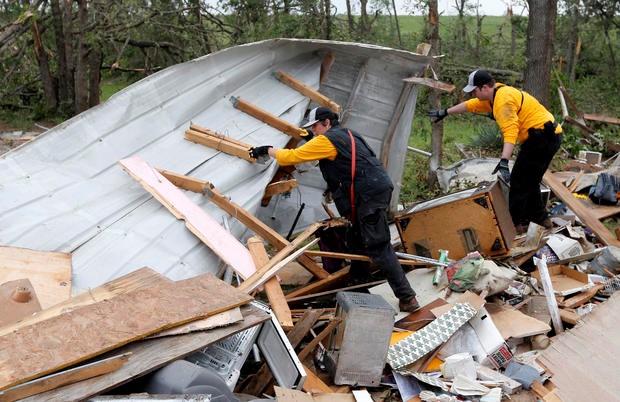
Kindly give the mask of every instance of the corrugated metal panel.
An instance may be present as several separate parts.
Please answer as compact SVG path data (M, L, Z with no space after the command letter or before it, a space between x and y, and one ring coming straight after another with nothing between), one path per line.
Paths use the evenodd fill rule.
M333 52L336 60L321 91L329 96L334 92L336 101L345 104L357 71L352 60L370 59L367 78L353 107L348 125L366 135L378 153L402 86L402 78L420 72L428 59L411 53L372 46L322 41L280 39L260 42L232 48L163 70L123 90L101 105L85 112L56 127L34 141L0 157L0 244L73 253L73 284L77 291L98 285L143 266L149 266L173 279L187 278L205 272L218 272L220 261L175 218L117 165L119 159L138 154L153 166L207 180L248 210L266 217L266 221L286 233L301 201L313 207L305 210L300 226L325 217L320 204L323 182L315 171L300 175L300 182L308 184L280 203L276 220L270 219L275 199L267 209L259 207L263 189L278 168L275 163L264 165L253 164L184 140L183 134L191 122L255 145L268 144L284 146L290 137L233 108L229 100L230 96L240 97L294 124L301 123L309 100L273 78L272 72L281 69L315 88L319 87L320 62L328 51ZM245 228L199 195L190 195L216 220L228 219L233 234L244 241ZM410 117L408 121L394 137L408 139L410 127ZM400 147L390 156L390 160L404 159L404 149ZM402 161L400 169L393 178L398 182L402 171Z

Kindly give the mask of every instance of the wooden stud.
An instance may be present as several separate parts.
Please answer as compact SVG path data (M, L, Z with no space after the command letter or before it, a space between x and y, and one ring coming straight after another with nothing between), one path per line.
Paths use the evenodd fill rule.
M265 189L264 197L271 197L278 194L283 193L290 192L292 189L297 188L297 183L296 179L291 179L289 180L283 180L268 184Z
M267 280L273 276L287 264L302 255L305 250L317 243L319 239L317 238L298 250L289 255L290 250L284 249L278 252L269 262L269 263L259 269L252 275L237 287L241 290L249 293L253 291L263 284ZM295 240L291 245L296 244Z
M306 359L318 344L329 335L330 335L335 328L340 324L341 320L339 318L335 318L330 321L328 325L310 342L304 348L298 355L299 360L302 362Z
M445 83L438 80L433 79L424 77L417 77L412 77L404 78L403 81L412 83L417 85L421 85L433 89L448 92L452 92L455 88L454 84Z
M230 100L235 108L253 117L290 136L297 139L301 139L301 134L305 133L305 130L274 115L238 97L231 97Z
M346 267L330 275L326 278L316 281L308 285L287 294L287 300L300 296L320 291L330 287L334 283L339 281L346 277L349 273L350 267Z
M209 134L202 132L195 131L190 129L185 131L185 139L189 141L203 145L242 159L252 162L258 161L249 155L249 149L253 146L249 144L239 144L233 141L228 137L212 132Z
M271 309L282 327L286 330L290 330L293 326L291 312L286 300L285 296L276 277L272 277L264 283L264 288L270 303ZM269 263L269 258L262 241L259 237L255 236L249 238L247 244L247 245L257 267L262 267Z
M589 209L577 199L571 193L549 170L543 175L543 181L557 197L561 199L580 219L584 224L586 226L591 229L594 233L601 241L604 245L620 247L620 242L598 219L594 219L591 214Z
M321 106L327 107L336 113L341 113L341 106L324 95L315 90L311 87L291 76L281 70L277 70L274 75L278 80L307 97L314 102Z
M360 261L371 261L370 257L363 255L344 253L324 251L316 250L310 250L305 252L305 256L306 255L310 257L324 257L342 259ZM417 261L412 260L398 259L400 265L428 267L428 263Z

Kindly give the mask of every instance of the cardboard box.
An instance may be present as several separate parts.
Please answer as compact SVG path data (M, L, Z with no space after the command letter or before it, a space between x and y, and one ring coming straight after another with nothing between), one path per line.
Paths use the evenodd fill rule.
M576 240L560 234L554 234L549 237L547 244L553 251L557 256L559 260L574 258L584 253L583 249L578 241Z
M554 291L555 294L562 296L584 291L592 286L586 273L582 273L578 271L562 265L550 265L548 267L549 273ZM539 271L537 270L531 273L531 276L537 279L540 284L541 280Z

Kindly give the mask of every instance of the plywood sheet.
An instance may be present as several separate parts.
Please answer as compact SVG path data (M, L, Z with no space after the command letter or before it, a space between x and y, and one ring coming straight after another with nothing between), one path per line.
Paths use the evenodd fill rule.
M82 307L20 329L0 337L0 390L70 366L161 330L215 314L248 302L252 298L209 274L177 282L164 283L151 287L130 292L90 305Z
M143 267L135 271L76 296L41 311L27 318L23 319L18 323L6 326L0 328L0 337L15 331L20 328L48 319L79 307L88 305L105 300L124 293L143 288L155 286L161 283L171 283L172 281L152 269L147 267Z
M550 346L544 350L537 360L552 373L552 381L557 387L557 395L564 401L617 401L620 394L620 367L617 363L617 357L620 353L620 327L618 323L620 319L620 292L616 292L605 302L599 305L589 314L583 317L583 321L575 327L553 338Z
M67 299L71 296L71 255L67 253L32 250L23 248L0 246L0 283L23 278L28 278L32 284L42 309L44 309Z
M260 324L265 321L270 319L270 315L258 307L249 304L241 307L244 320L226 327L175 336L144 340L132 343L114 351L115 354L129 353L129 359L122 367L113 372L56 389L24 399L22 402L61 401L81 401L87 398L107 391L135 378L159 368L172 361L190 354L237 333Z
M216 221L159 172L138 156L119 160L120 165L151 194L179 219L185 220L187 228L198 237L215 253L245 279L255 272L256 268L250 253L233 235L226 230Z
M486 307L494 323L504 339L515 338L521 338L538 334L544 334L550 331L551 327L546 323L522 313L516 309L502 307L496 304L487 304Z

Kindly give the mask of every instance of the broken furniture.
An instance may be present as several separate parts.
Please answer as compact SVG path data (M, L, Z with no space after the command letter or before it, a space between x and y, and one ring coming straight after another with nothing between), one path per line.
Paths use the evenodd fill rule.
M401 238L403 247L406 253L439 259L441 249L449 250L450 257L457 260L466 256L469 252L476 251L488 256L495 256L507 254L513 242L516 232L510 216L505 198L498 181L491 184L482 185L476 188L455 193L421 203L395 217L395 223Z

